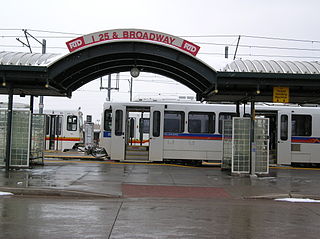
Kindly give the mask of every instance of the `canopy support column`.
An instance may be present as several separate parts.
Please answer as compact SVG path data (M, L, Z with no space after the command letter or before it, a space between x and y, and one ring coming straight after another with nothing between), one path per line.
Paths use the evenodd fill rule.
M255 102L253 98L251 101L251 119L250 136L250 173L251 175L255 175L255 163L256 157L255 159L256 153L256 146L254 141L254 137L255 119Z
M13 109L13 88L11 84L9 84L8 87L8 104L7 123L7 128L6 147L6 154L5 167L6 171L9 171L10 167L11 150L12 134L12 127Z

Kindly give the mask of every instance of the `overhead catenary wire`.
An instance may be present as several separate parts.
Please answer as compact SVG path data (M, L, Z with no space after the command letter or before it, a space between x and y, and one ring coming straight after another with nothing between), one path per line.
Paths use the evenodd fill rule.
M318 48L306 48L288 47L270 46L252 45L247 45L239 44L239 47L254 48L269 49L286 50L290 50L313 51L320 51L320 49ZM209 45L226 46L233 46L235 45L230 45L223 43L217 43L199 42L193 42L197 44Z
M237 54L238 57L244 56L255 57L281 57L288 58L311 59L316 59L320 58L320 57L314 55L310 56L302 55L304 56L299 56L288 54L246 54L243 53L243 48L256 49L278 50L295 51L320 52L320 48L289 47L285 46L265 45L251 44L239 44L239 48L242 49L241 54ZM224 46L235 47L234 43L239 35L232 34L212 34L208 35L185 35L179 37L192 38L234 38L233 43L223 43L208 41L195 41L194 43L204 46L208 45L217 46ZM71 38L84 34L78 33L46 30L36 29L29 29L27 30L34 33L47 33L48 35L35 36L38 38L59 39L64 39ZM268 40L275 41L290 41L304 43L320 43L318 40L300 39L289 38L275 37L262 36L256 35L240 35L243 38L248 38ZM224 56L224 53L220 52L210 51L201 51L197 54L202 55L209 55ZM9 38L24 37L18 33L17 35L13 34L8 35L0 34L0 38ZM47 46L48 49L66 50L66 46L54 46L50 45L52 46ZM24 29L10 28L0 28L0 31L10 31L10 32L23 30ZM0 47L16 48L16 46L20 48L24 46L13 45L11 44L6 45L1 43ZM32 48L39 49L42 47L36 46Z
M302 42L316 43L320 43L320 40L300 39L290 38L276 37L272 37L255 35L232 34L211 34L207 35L181 35L178 37L193 38L230 38L239 37L239 35L242 37L249 38L261 39L270 40L289 41ZM82 33L74 33L58 31L45 30L37 29L27 29L25 30L36 32L48 33L53 34L64 34L75 35L80 36L85 34ZM23 29L13 28L0 28L0 31L18 31Z
M240 35L241 37L248 38L262 39L269 40L288 41L298 42L313 43L320 43L320 40L301 39L288 38L274 37L261 36L245 35L239 34L237 35L187 35L181 36L179 37L192 38L236 38Z
M80 33L72 33L68 32L54 31L46 30L30 29L25 29L27 28L23 29L9 28L0 28L0 31L17 31L26 30L36 32L48 33L55 34L60 34L77 35L84 35Z

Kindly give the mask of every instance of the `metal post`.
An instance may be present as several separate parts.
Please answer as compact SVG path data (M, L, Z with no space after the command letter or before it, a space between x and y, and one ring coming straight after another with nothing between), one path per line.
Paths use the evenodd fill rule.
M107 86L108 94L108 101L111 101L111 74L109 74L108 77L108 88Z
M39 109L39 114L43 114L44 106L44 97L42 96L40 96ZM46 41L44 38L42 41L42 54L45 54L46 52Z
M130 102L132 102L132 96L133 82L133 77L131 77L130 84Z
M34 104L34 96L30 95L30 117L31 121L29 133L30 134L29 149L29 160L32 159L32 122L33 118Z
M5 167L6 171L9 171L10 167L11 150L12 134L12 127L13 109L13 88L11 84L9 84L8 87L8 104L7 123L7 128L6 147L6 154Z
M236 113L237 117L240 117L240 103L238 100L236 103Z
M33 114L34 106L34 96L30 95L30 108L31 114Z
M255 162L256 150L256 146L254 140L254 136L255 118L255 102L253 99L251 102L251 119L250 136L250 173L251 175L255 175Z

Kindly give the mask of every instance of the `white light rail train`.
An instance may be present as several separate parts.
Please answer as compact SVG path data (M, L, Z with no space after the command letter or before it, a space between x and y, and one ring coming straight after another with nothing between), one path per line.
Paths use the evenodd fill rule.
M83 113L79 110L49 110L45 111L46 119L46 127L45 148L46 150L61 151L67 151L74 148L79 144L83 143Z
M112 160L127 161L164 161L189 160L198 162L207 161L221 161L223 148L222 131L223 120L236 116L236 106L229 104L174 103L150 102L109 103L104 104L102 117L100 146L104 148ZM269 136L270 162L279 164L288 165L296 163L320 163L320 107L315 107L256 104L255 116L269 118ZM240 116L250 116L250 105L240 106Z

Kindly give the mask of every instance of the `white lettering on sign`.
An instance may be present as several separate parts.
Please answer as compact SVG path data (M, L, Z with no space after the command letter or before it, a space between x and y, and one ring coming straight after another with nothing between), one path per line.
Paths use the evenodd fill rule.
M79 48L80 48L85 45L84 42L83 37L78 37L80 38L77 38L71 41L67 42L67 46L70 52L71 52Z
M195 46L188 43L185 43L184 46L185 49L191 52L196 52L196 50L197 50Z
M70 43L70 47L71 49L75 48L79 46L81 46L82 42L81 40L78 40L74 41Z
M117 29L115 30L103 31L90 34L74 39L66 43L70 52L72 52L85 46L100 43L105 41L124 40L138 40L153 41L159 43L176 47L195 56L199 52L200 47L192 43L178 37L163 33L154 31L133 29Z

